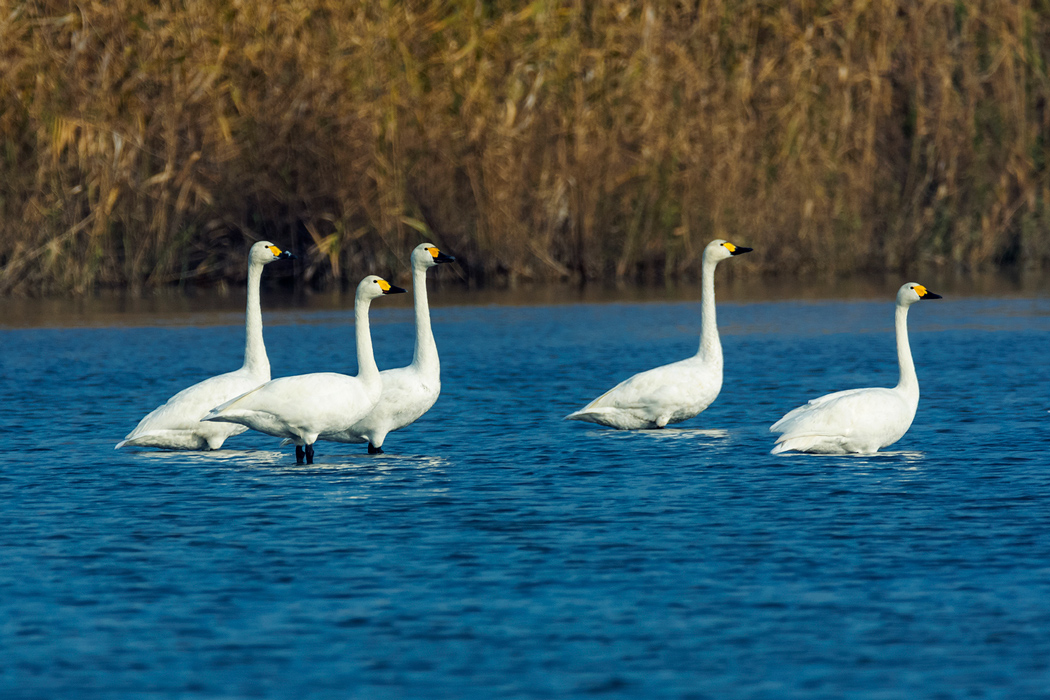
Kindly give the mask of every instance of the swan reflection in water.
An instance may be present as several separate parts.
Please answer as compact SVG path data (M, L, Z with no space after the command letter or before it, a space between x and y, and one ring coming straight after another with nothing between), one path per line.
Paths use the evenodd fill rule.
M852 453L835 455L793 452L777 455L777 460L768 466L775 467L779 464L785 466L799 467L803 464L808 464L816 469L847 470L858 476L867 476L884 477L888 474L896 474L926 471L927 453L920 451L902 451L886 451L867 454Z

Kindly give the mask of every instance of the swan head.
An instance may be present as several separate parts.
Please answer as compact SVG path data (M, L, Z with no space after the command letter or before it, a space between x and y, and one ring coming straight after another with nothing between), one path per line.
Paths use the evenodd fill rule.
M738 246L723 239L715 239L708 244L705 248L703 256L704 259L716 262L738 255L752 251L752 248Z
M394 286L379 276L373 275L369 275L362 280L357 287L356 296L358 300L370 300L389 294L406 293L405 289L400 287Z
M454 257L443 253L437 247L430 243L423 243L414 248L411 255L411 261L413 266L420 265L427 268L443 263L450 263L455 261Z
M275 245L268 241L261 241L254 244L249 251L249 262L266 265L277 260L288 259L293 259L297 257L287 250L282 250Z
M938 299L943 297L930 291L924 286L920 284L911 282L905 284L899 289L896 302L898 306L902 306L906 307L921 300Z

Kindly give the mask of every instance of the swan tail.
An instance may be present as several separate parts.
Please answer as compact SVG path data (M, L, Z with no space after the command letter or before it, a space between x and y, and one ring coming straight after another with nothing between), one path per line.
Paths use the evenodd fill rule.
M256 411L249 409L239 409L232 407L235 403L248 394L239 396L212 409L201 419L202 421L221 422L239 423L238 418L242 418L257 413Z
M244 420L258 415L261 412L247 409L223 409L220 407L211 411L201 420L205 422L219 422L240 424L244 425Z
M627 401L616 402L610 399L606 401L616 386L590 402L584 407L565 416L565 420L579 420L593 422L601 422L602 418L622 413L634 409L644 409L643 405Z
M256 388L239 395L211 409L201 420L203 421L226 422L240 422L229 418L241 417L253 412L242 410L230 410L234 405L246 397L255 393L260 387Z
M790 451L823 454L840 454L848 452L843 443L843 439L839 436L817 435L795 435L785 434L778 438L770 454L779 454Z
M799 419L811 413L813 407L810 403L791 410L776 422L770 426L769 431L775 433L786 433L798 426L795 425Z
M617 407L586 407L565 416L564 420L575 420L593 423L604 426L622 430L641 429L657 427L664 427L658 423L639 416L629 410Z
M814 446L815 442L814 438L810 436L802 437L787 437L781 436L769 454L779 454L792 451L805 452Z
M188 450L217 449L209 446L208 440L195 432L187 430L155 430L132 436L127 437L116 445L115 450L126 446L143 447L153 447L169 449L184 449Z
M603 417L610 411L599 408L591 408L589 406L571 413L564 417L565 420L575 420L588 422L601 423Z

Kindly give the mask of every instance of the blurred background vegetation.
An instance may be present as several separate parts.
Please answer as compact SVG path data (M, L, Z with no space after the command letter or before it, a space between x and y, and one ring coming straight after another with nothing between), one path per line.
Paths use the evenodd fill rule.
M705 0L678 1L326 0L0 0L0 293L46 294L243 280L247 245L262 237L299 254L298 280L316 287L353 283L365 273L403 270L410 247L429 239L460 258L462 279L470 285L511 285L530 280L655 281L695 277L704 244L719 236L756 248L736 274L845 275L857 272L1050 266L1050 78L1050 1Z

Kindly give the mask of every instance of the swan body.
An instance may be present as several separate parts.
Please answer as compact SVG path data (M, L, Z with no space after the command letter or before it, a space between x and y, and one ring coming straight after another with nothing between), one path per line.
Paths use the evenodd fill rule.
M347 430L323 435L319 439L347 443L369 443L369 454L381 454L386 435L391 432L410 425L428 411L435 404L440 392L440 362L431 326L426 285L426 270L439 264L454 262L455 258L444 254L432 244L424 243L416 247L411 254L416 335L413 362L408 366L380 372L382 387L379 401L371 411Z
M138 426L114 447L119 449L125 446L155 447L168 449L211 450L219 449L227 437L247 430L242 426L200 422L211 408L256 387L270 379L270 367L263 342L259 287L263 267L276 260L294 258L288 251L283 251L267 241L254 243L249 253L246 318L246 340L244 364L240 369L210 378L184 389L140 420Z
M791 411L770 427L771 432L779 433L772 454L793 451L826 454L871 453L896 442L907 432L915 416L919 399L919 387L908 340L907 323L908 308L917 301L942 298L919 284L907 283L898 290L895 313L895 325L900 377L898 385L892 388L867 388L842 391L819 397Z
M268 382L213 408L203 420L247 427L273 436L290 439L296 446L297 463L301 463L305 455L308 464L313 462L313 445L320 436L345 431L371 410L379 400L382 384L374 357L368 320L368 310L372 300L383 295L406 292L371 274L358 285L355 297L355 331L357 351L358 375L352 376L329 372L283 377Z
M702 264L701 337L698 351L693 357L642 372L625 380L589 403L583 408L566 416L567 420L580 420L619 429L641 429L660 428L692 418L706 409L717 397L721 390L723 371L723 355L717 329L714 292L714 272L719 261L753 250L717 238L705 247Z

